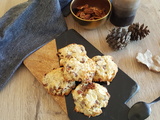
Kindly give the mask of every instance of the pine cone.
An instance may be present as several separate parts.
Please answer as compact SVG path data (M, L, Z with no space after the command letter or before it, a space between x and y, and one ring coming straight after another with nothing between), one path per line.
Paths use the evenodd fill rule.
M107 39L106 37L107 42L112 49L116 50L120 50L126 47L129 42L130 42L130 38L131 32L129 32L125 29L120 27L118 28L111 29L113 30L109 33L111 34L108 34Z
M143 23L140 27L139 23L134 23L128 27L128 31L131 32L131 41L135 41L140 40L147 36L150 32L147 28L149 27L147 26L145 26L145 28Z

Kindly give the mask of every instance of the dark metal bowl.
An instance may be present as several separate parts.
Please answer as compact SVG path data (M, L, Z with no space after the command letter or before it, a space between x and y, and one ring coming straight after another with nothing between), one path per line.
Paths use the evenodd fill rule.
M109 15L111 11L111 7L112 7L110 0L73 0L70 5L70 10L73 17L75 21L79 23L83 28L88 29L94 29L102 25L106 22ZM86 4L90 5L88 6L96 7L100 9L105 9L105 11L106 15L104 17L94 20L86 20L81 18L77 16L76 15L75 9L80 6L82 6Z

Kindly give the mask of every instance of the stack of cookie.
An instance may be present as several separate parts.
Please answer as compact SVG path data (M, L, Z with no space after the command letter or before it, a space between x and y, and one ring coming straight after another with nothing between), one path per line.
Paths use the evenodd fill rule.
M110 95L105 87L95 82L111 82L116 75L118 68L116 64L113 61L111 56L94 56L93 58L89 58L86 51L84 46L79 44L69 44L69 45L63 48L59 49L57 55L59 56L60 60L60 68L57 68L50 72L45 75L43 81L42 81L44 86L48 91L50 94L55 95L68 95L72 90L72 94L74 101L75 105L75 109L78 113L79 112L83 113L88 116L96 116L101 114L102 112L101 108L105 107L107 106ZM76 80L79 84L77 87L76 84Z

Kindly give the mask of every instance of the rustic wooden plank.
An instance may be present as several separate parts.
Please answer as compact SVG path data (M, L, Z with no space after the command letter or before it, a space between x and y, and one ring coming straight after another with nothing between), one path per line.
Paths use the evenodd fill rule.
M24 60L24 64L34 76L42 85L42 80L45 74L49 72L55 68L58 68L59 66L59 60L57 54L57 52L56 41L54 40L48 43L44 46L35 52ZM53 98L60 106L67 114L67 112L65 98L66 97L58 96L53 96Z

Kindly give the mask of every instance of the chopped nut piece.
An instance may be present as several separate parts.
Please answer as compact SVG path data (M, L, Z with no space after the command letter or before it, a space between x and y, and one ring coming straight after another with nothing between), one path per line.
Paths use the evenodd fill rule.
M76 8L78 12L76 13L76 17L77 16L83 19L90 20L95 20L100 18L106 15L105 10L106 9L100 9L96 7L92 7L87 4L86 4L82 6L79 6Z

